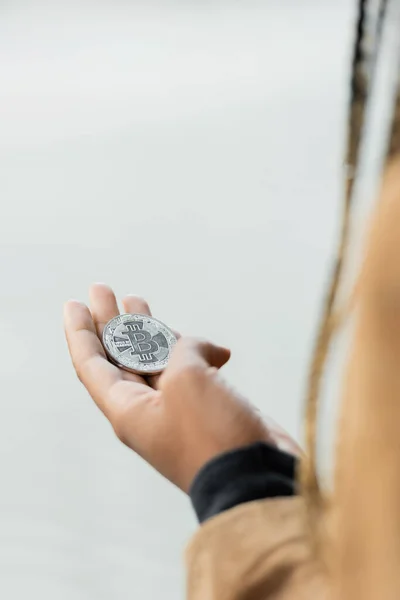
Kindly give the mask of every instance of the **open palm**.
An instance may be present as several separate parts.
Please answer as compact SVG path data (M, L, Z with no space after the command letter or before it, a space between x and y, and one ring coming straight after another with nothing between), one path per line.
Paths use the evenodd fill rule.
M231 351L206 341L192 338L181 338L176 345L167 367L162 374L145 378L118 368L107 360L101 341L103 330L108 321L120 313L113 290L103 284L94 284L90 291L90 309L78 301L69 301L65 307L65 331L71 356L77 375L113 427L120 440L140 455L165 476L181 488L187 491L197 472L208 460L221 453L259 441L267 441L278 445L286 440L289 444L289 452L298 450L292 439L273 423L267 423L256 409L226 384L218 371L229 359ZM148 304L140 297L129 295L123 299L124 312L151 315Z

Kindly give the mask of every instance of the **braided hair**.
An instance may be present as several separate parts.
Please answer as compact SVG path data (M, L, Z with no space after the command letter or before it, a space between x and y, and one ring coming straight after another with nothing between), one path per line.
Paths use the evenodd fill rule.
M365 126L367 103L370 95L381 39L383 24L387 10L387 0L380 0L378 15L374 34L369 48L366 32L367 24L368 0L358 0L358 11L352 60L350 94L348 117L346 153L346 170L341 227L336 257L324 301L309 372L304 415L306 452L299 464L299 478L301 490L306 503L307 513L307 524L315 552L320 556L318 545L319 541L315 531L315 526L327 501L320 487L317 475L317 451L316 447L318 404L323 373L332 338L338 323L336 308L337 296L345 264L349 242L351 214L354 203L354 187L360 155L360 149ZM400 150L400 85L389 153Z

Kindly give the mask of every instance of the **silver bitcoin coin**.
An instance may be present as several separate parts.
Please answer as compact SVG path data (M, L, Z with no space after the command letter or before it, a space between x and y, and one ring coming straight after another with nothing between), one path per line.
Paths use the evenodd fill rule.
M160 373L166 366L170 357L171 351L177 340L173 332L162 322L152 317L141 314L122 314L111 319L104 328L103 335L103 345L110 361L122 368L137 374L150 375Z

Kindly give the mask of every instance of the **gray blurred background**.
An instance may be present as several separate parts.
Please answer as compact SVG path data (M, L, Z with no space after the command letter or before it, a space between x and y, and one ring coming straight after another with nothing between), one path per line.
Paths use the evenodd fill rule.
M271 0L157 1L43 2L1 1L0 6L0 274L1 388L0 596L9 600L62 600L183 599L184 591L183 548L197 525L187 499L120 444L73 374L62 333L62 304L70 297L86 300L91 281L109 282L120 296L133 292L147 297L155 315L185 333L204 336L231 347L234 353L225 376L267 413L301 440L301 400L315 323L337 227L349 57L355 7L352 1Z

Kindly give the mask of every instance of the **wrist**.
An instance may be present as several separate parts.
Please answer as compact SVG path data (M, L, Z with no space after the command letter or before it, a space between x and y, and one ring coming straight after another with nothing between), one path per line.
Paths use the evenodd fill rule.
M259 442L233 450L214 457L201 468L194 479L190 487L189 492L193 507L200 522L242 503L271 497L295 495L296 491L295 477L296 465L296 458L292 455L281 451L273 445L263 442Z

